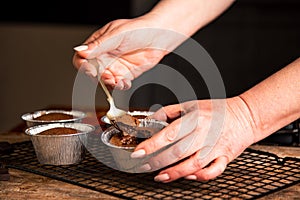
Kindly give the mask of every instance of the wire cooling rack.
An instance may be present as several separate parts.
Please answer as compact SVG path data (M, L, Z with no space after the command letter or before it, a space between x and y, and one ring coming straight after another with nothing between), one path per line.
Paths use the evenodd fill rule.
M225 172L216 179L205 182L190 181L182 179L167 184L159 183L153 181L154 173L132 174L118 171L104 165L88 153L83 161L79 164L63 166L43 165L39 164L37 159L31 142L25 142L12 144L14 151L10 155L1 156L0 163L5 164L9 168L13 168L37 174L55 179L125 199L236 199L255 199L278 191L285 188L296 184L300 182L300 159L287 157L281 158L269 153L250 149L248 149L226 167ZM96 141L93 150L93 155L97 154L97 158L106 159L106 162L113 162L110 152ZM101 135L97 132L96 138Z

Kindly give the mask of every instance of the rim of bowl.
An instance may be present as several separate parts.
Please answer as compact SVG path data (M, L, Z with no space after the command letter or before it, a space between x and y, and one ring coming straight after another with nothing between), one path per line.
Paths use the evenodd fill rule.
M95 131L95 127L93 125L82 123L51 123L49 124L43 124L30 127L25 130L25 134L35 137L67 137L65 136L71 137L73 136L85 134ZM80 131L80 130L78 127L78 126L87 127L91 130L87 130L73 134L69 134L51 135L38 135L43 131L45 131L54 128L73 128ZM36 131L36 133L32 133L32 131ZM42 129L39 131L35 129L37 129Z
M70 122L82 119L86 117L86 113L82 112L83 111L73 110L69 111L65 110L40 110L38 111L33 112L29 113L26 113L21 116L21 118L25 121L37 123L52 123L56 122L60 123L65 122ZM34 119L34 118L41 116L45 114L49 114L50 113L61 113L71 115L74 117L72 119L56 120L38 120Z
M127 113L130 115L134 116L138 115L142 115L149 116L155 113L152 111L128 111ZM104 123L109 124L111 124L109 120L106 115L105 115L101 117L101 121Z

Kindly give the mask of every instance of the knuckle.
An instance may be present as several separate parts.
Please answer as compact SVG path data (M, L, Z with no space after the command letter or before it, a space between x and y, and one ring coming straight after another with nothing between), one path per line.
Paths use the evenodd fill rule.
M165 135L165 140L168 141L173 141L177 136L177 131L176 127L172 126L171 125Z
M180 142L177 144L173 145L172 150L172 154L175 158L180 159L185 157L189 155L189 147L191 147L187 144L188 145L180 144Z
M182 177L186 176L186 172L184 170L176 168L174 169L175 168L171 169L169 173L171 178L174 180Z
M193 157L193 168L197 170L204 168L203 167L203 162L199 159L197 157Z
M225 167L219 166L218 168L217 166L216 172L216 176L217 176L223 173L226 167L225 165Z
M141 149L146 149L144 150L148 153L146 154L150 154L160 149L161 148L161 144L155 139L153 138L149 138L151 139L148 139L139 144L138 147Z
M182 156L184 152L183 152L181 147L178 145L174 145L173 149L172 154L174 158L181 158L181 156Z
M197 176L199 180L206 181L208 181L212 178L210 174L201 174L201 176Z

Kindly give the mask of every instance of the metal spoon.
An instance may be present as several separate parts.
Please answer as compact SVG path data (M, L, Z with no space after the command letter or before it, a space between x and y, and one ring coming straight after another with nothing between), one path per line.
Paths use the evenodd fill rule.
M100 67L96 59L91 59L93 60L89 60L89 63L96 67L98 76L98 81L103 89L106 95L107 95L107 99L110 105L110 109L109 110L106 114L107 117L110 121L113 126L119 130L124 134L128 134L135 137L139 137L141 138L148 137L151 135L151 131L153 132L153 130L148 130L144 127L139 127L139 122L136 121L134 117L128 114L129 113L116 107L112 96L106 86L103 82L101 78L101 76L99 72L99 67Z
M112 120L120 116L127 114L127 112L116 107L114 101L113 97L111 95L108 90L106 86L101 79L101 77L99 77L99 82L107 96L107 101L109 102L110 106L109 110L106 114L107 117L111 120Z
M91 64L96 68L98 75L98 81L103 89L105 93L107 96L107 101L108 101L110 106L109 110L106 115L107 116L110 121L111 119L111 121L120 116L127 114L127 112L116 107L114 101L113 97L112 96L106 86L103 82L101 78L101 74L99 72L99 67L100 67L96 59L90 59L89 62Z

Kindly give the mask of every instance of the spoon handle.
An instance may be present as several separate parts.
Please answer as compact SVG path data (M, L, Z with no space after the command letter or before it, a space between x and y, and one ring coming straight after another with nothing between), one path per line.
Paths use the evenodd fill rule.
M100 84L104 91L107 96L107 100L110 106L109 110L106 115L110 120L122 115L126 114L126 111L119 109L115 106L113 98L103 81L102 82L101 75L99 69L101 67L96 59L91 59L87 61L96 68L97 72L97 75L98 81Z
M100 75L99 77L98 75L98 80L104 91L107 96L109 102L113 102L113 99L111 95L106 86L101 79Z
M99 67L100 67L96 59L91 59L87 61L94 66L96 68L97 72L98 76L97 74L98 81L103 89L105 93L107 96L109 102L113 102L113 99L108 89L104 83L101 78L101 74L99 72Z

